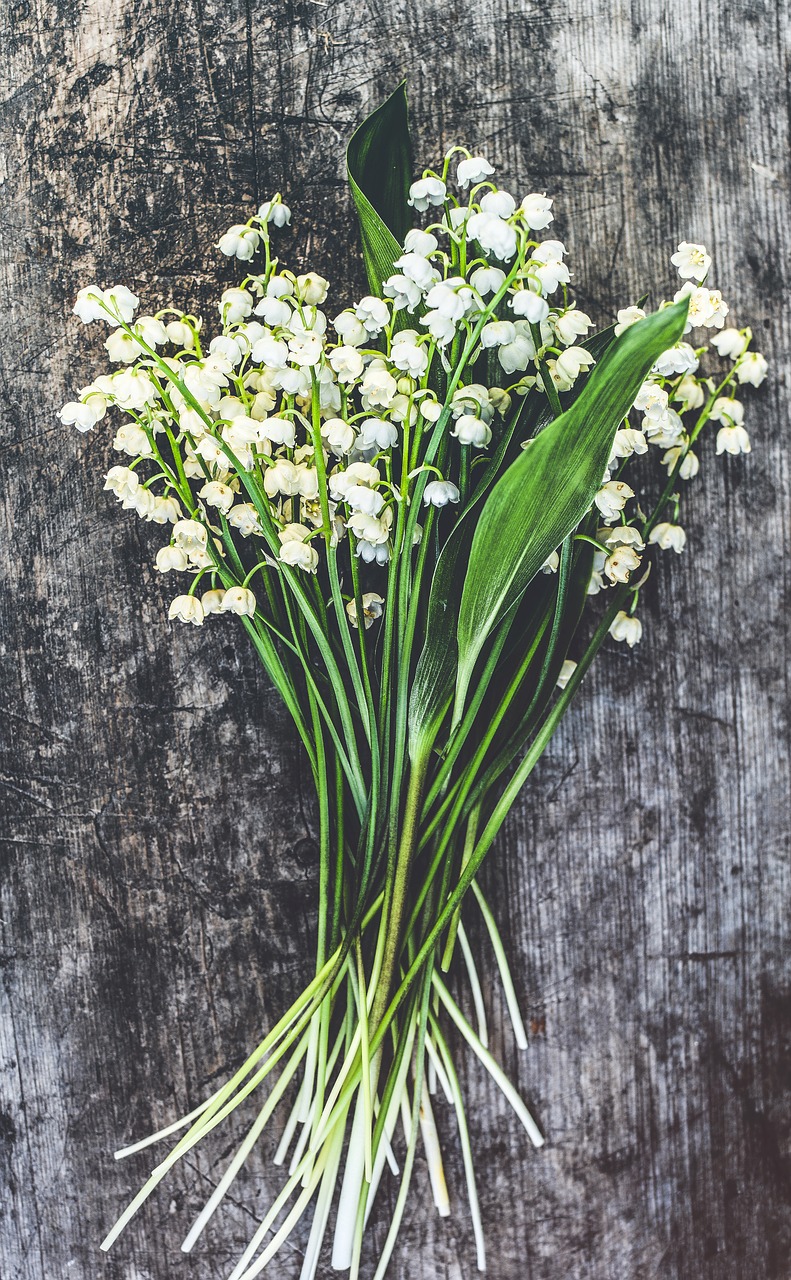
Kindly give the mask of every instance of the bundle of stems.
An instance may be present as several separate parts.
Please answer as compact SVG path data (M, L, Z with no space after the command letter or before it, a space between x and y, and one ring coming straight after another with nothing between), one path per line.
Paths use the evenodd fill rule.
M116 406L128 417L113 443L134 462L110 469L106 487L148 520L173 523L172 540L157 554L158 569L191 573L189 592L174 599L170 616L200 624L213 613L237 614L293 720L312 773L318 800L318 920L314 977L231 1077L183 1119L115 1154L125 1157L181 1133L102 1244L107 1249L170 1169L250 1099L255 1118L182 1245L191 1251L276 1113L282 1126L274 1163L289 1166L282 1186L228 1280L253 1280L309 1211L312 1215L301 1280L316 1276L326 1237L332 1236L332 1266L359 1276L365 1227L387 1163L401 1184L374 1280L387 1272L422 1139L437 1210L450 1210L434 1110L438 1089L456 1113L478 1269L486 1265L468 1124L454 1056L463 1040L491 1073L535 1147L543 1145L541 1129L488 1049L486 1013L476 962L462 919L462 904L471 890L499 971L516 1041L524 1049L528 1040L495 916L477 878L480 867L605 638L637 640L641 556L649 544L681 550L677 486L697 470L693 446L710 419L722 423L717 448L732 453L743 429L733 389L762 375L745 330L731 340L730 369L716 382L696 374L703 351L681 340L692 323L721 328L724 303L700 284L701 246L679 246L694 282L649 317L635 306L597 335L569 297L563 245L533 236L551 220L547 198L529 195L521 206L489 180L489 163L455 147L441 168L412 183L402 90L356 133L348 155L372 293L333 321L340 341L330 344L323 311L326 281L283 271L270 240L290 214L278 195L220 241L221 250L246 262L262 250L263 264L221 298L222 332L204 352L198 317L171 308L135 320L137 299L122 287L82 290L77 314L110 322L107 350L122 370L97 378L61 416L87 430ZM648 507L627 520L633 462L651 443L665 447L666 480ZM469 987L471 1018L446 976L455 960ZM587 599L607 587L606 605L592 628L582 618ZM437 216L424 231L407 229L414 208ZM461 199L449 194L451 161L456 161Z

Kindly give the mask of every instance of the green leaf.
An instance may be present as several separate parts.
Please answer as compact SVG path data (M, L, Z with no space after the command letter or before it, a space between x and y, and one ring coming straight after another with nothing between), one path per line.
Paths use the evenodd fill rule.
M425 642L415 674L410 698L409 715L410 752L414 761L426 743L430 748L452 699L457 667L457 622L464 579L481 499L495 481L500 468L511 451L514 435L523 440L538 433L552 421L552 412L544 394L534 392L520 404L507 426L486 466L469 504L454 528L438 559L431 584ZM613 325L587 338L582 344L599 361L614 338ZM572 400L581 393L578 388L568 393Z
M480 510L481 501L492 484L518 426L529 431L541 423L540 413L546 402L535 393L520 403L503 433L465 510L453 529L438 558L432 579L425 632L426 639L415 673L410 696L409 713L410 753L414 761L420 752L422 742L431 745L452 698L457 664L456 625L465 569L473 539L476 513Z
M572 406L546 427L495 484L484 506L475 531L460 606L457 635L459 653L453 723L459 722L477 659L497 623L520 596L551 553L579 523L591 505L601 482L618 426L629 411L646 375L658 357L682 336L688 306L687 299L639 321L624 332L609 347Z
M412 176L412 167L405 82L402 82L390 97L362 122L349 141L346 159L349 182L359 219L364 260L370 287L373 293L382 296L382 282L394 273L393 261L401 255L404 237L412 225L412 211L407 202Z

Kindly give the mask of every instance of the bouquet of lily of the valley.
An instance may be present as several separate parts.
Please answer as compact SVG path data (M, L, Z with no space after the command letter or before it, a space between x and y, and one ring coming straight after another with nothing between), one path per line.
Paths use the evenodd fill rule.
M172 307L140 316L137 298L125 286L81 289L75 313L110 326L105 346L113 365L61 411L62 420L88 432L112 409L122 415L112 445L126 460L109 468L105 486L126 508L164 527L155 567L182 581L168 616L198 626L235 614L288 708L314 778L318 805L319 904L314 976L228 1079L188 1115L117 1155L127 1155L171 1137L175 1142L103 1242L108 1247L173 1165L235 1113L246 1118L240 1144L183 1243L189 1252L273 1121L284 1182L228 1280L253 1280L307 1215L302 1280L315 1276L325 1249L333 1267L359 1275L362 1239L383 1175L401 1180L375 1279L384 1277L398 1232L419 1142L423 1143L436 1209L450 1212L434 1110L443 1096L456 1113L478 1269L486 1268L476 1181L455 1056L464 1041L496 1080L536 1148L542 1131L487 1048L486 1011L462 907L481 912L519 1046L527 1040L495 915L476 878L506 816L607 636L633 647L642 636L638 605L654 553L685 551L679 492L698 472L704 433L714 423L718 455L749 452L738 386L764 379L767 362L750 348L751 332L724 326L729 307L706 284L711 261L703 246L683 241L671 258L681 279L675 297L648 314L641 299L598 333L575 303L564 244L547 236L553 202L542 193L519 199L495 185L491 163L459 146L413 182L403 88L356 131L348 150L349 181L359 218L370 296L328 303L329 283L313 272L295 276L277 257L277 238L291 212L278 194L219 238L219 251L244 263L245 278L220 296L217 334L209 338L198 316Z

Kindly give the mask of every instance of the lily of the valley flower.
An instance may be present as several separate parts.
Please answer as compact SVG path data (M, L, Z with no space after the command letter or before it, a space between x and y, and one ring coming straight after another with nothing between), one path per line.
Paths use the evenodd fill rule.
M462 445L472 445L479 448L484 448L490 443L492 436L491 428L485 422L471 414L463 414L456 420L455 425L451 433Z
M693 279L699 282L704 280L711 266L711 258L704 246L690 242L682 241L678 246L677 250L671 257L671 262L677 269L679 276L685 280Z
M584 337L592 326L592 322L586 314L578 309L572 308L556 317L551 323L559 339L564 345L571 346L577 338Z
M420 211L425 211L430 205L437 206L442 205L445 199L446 191L444 183L435 177L426 177L415 182L410 186L408 204Z
M81 402L74 401L64 405L58 414L61 421L66 425L74 426L80 433L88 433L104 417L104 408L93 404L89 401Z
M173 571L186 571L189 561L186 553L180 546L168 545L159 549L155 558L155 564L158 571L162 573Z
M637 551L633 546L621 545L615 548L607 558L604 565L604 573L612 583L628 583L632 573L641 565L641 559Z
M369 629L377 619L381 617L385 602L384 598L376 592L367 592L362 595L363 617L365 630ZM359 626L356 599L351 599L346 606L346 611L351 625L356 628Z
M582 372L593 366L595 362L591 353L584 348L577 346L570 346L559 355L555 361L548 363L553 380L561 391L569 390L573 385Z
M457 183L463 189L469 186L483 181L494 173L494 169L487 159L481 156L475 156L461 160L457 169Z
M622 481L609 481L602 486L595 496L595 503L604 520L610 522L615 520L624 508L628 500L634 497L634 491L629 485Z
M204 612L201 602L196 597L189 595L180 595L173 600L168 611L168 618L172 620L176 619L184 623L190 623L194 625L202 625L204 621Z
M621 610L616 615L609 629L609 633L617 642L624 642L632 649L642 638L642 625L639 619Z
M215 588L209 590L202 594L201 599L201 604L204 613L204 617L214 614L218 614L223 612L222 602L225 594L224 590L220 588Z
M221 236L217 246L225 256L234 257L242 261L250 261L255 255L261 239L260 234L255 228L245 225L238 224L233 226Z
M86 325L96 320L103 321L113 327L121 323L130 324L140 299L125 286L117 285L104 290L96 286L89 286L79 290L73 311Z
M460 492L455 484L446 480L437 480L428 482L425 488L423 498L424 505L431 505L441 508L449 504L457 504L460 499Z
M272 224L276 227L281 228L290 223L291 217L291 211L289 207L278 199L266 201L258 208L258 216L261 220Z
M739 362L736 368L736 378L741 385L749 383L755 387L760 386L767 376L768 368L768 363L763 355L758 352L748 352Z
M700 465L698 456L691 450L685 450L685 446L677 444L666 451L662 458L662 464L667 467L669 473L673 471L680 457L684 455L678 473L679 477L684 480L690 480L698 474Z
M652 529L649 535L649 542L658 546L662 550L672 550L677 553L681 553L685 548L687 541L686 531L680 526L669 522L660 522Z
M735 361L744 354L751 336L749 330L742 332L734 328L725 328L711 338L711 344L722 358L728 358Z
M718 432L716 439L716 451L717 455L724 453L734 455L751 453L751 444L748 433L742 425L722 427Z
M634 305L617 311L617 322L614 328L614 333L616 337L640 320L645 318L646 312L642 309Z
M525 197L520 207L523 216L530 230L544 230L553 220L551 209L553 201L545 195L533 193Z
M225 590L222 601L222 611L234 613L239 616L251 617L255 614L256 606L256 600L253 592L248 588L240 586L235 586Z

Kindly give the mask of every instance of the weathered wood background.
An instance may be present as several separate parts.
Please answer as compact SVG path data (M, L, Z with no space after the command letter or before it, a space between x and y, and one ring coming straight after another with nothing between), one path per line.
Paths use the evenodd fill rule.
M750 398L751 458L714 462L712 441L686 507L689 553L663 559L644 604L645 642L633 653L609 646L510 822L486 876L501 913L533 1034L527 1054L513 1050L495 981L486 983L497 1051L532 1102L550 1139L543 1153L532 1152L474 1061L464 1074L494 1280L779 1280L791 1276L788 630L789 10L780 0L716 0L700 6L665 0L185 0L10 0L0 11L2 368L2 941L4 1003L0 1039L2 1213L0 1271L7 1280L222 1280L250 1234L265 1193L277 1185L266 1142L244 1186L191 1259L178 1252L185 1229L211 1185L212 1162L201 1158L172 1179L106 1260L96 1244L147 1170L147 1156L116 1166L111 1149L182 1113L298 986L313 906L315 856L308 781L282 710L231 623L190 631L166 624L167 588L150 569L158 534L116 510L99 479L110 457L107 433L85 439L59 426L54 411L95 369L101 347L69 313L80 284L126 280L151 304L207 302L228 270L212 247L220 231L273 189L283 189L296 212L293 252L350 292L361 282L342 156L351 127L407 73L418 152L430 159L458 139L482 148L517 192L545 188L557 197L560 233L571 249L581 303L600 319L650 286L669 286L668 256L681 236L703 240L716 254L716 276L772 360L772 381ZM449 1160L456 1219L435 1218L421 1167L392 1277L465 1280L473 1274L459 1163ZM283 1280L299 1275L298 1247L272 1269ZM455 1150L453 1118L439 1106L441 1128Z

